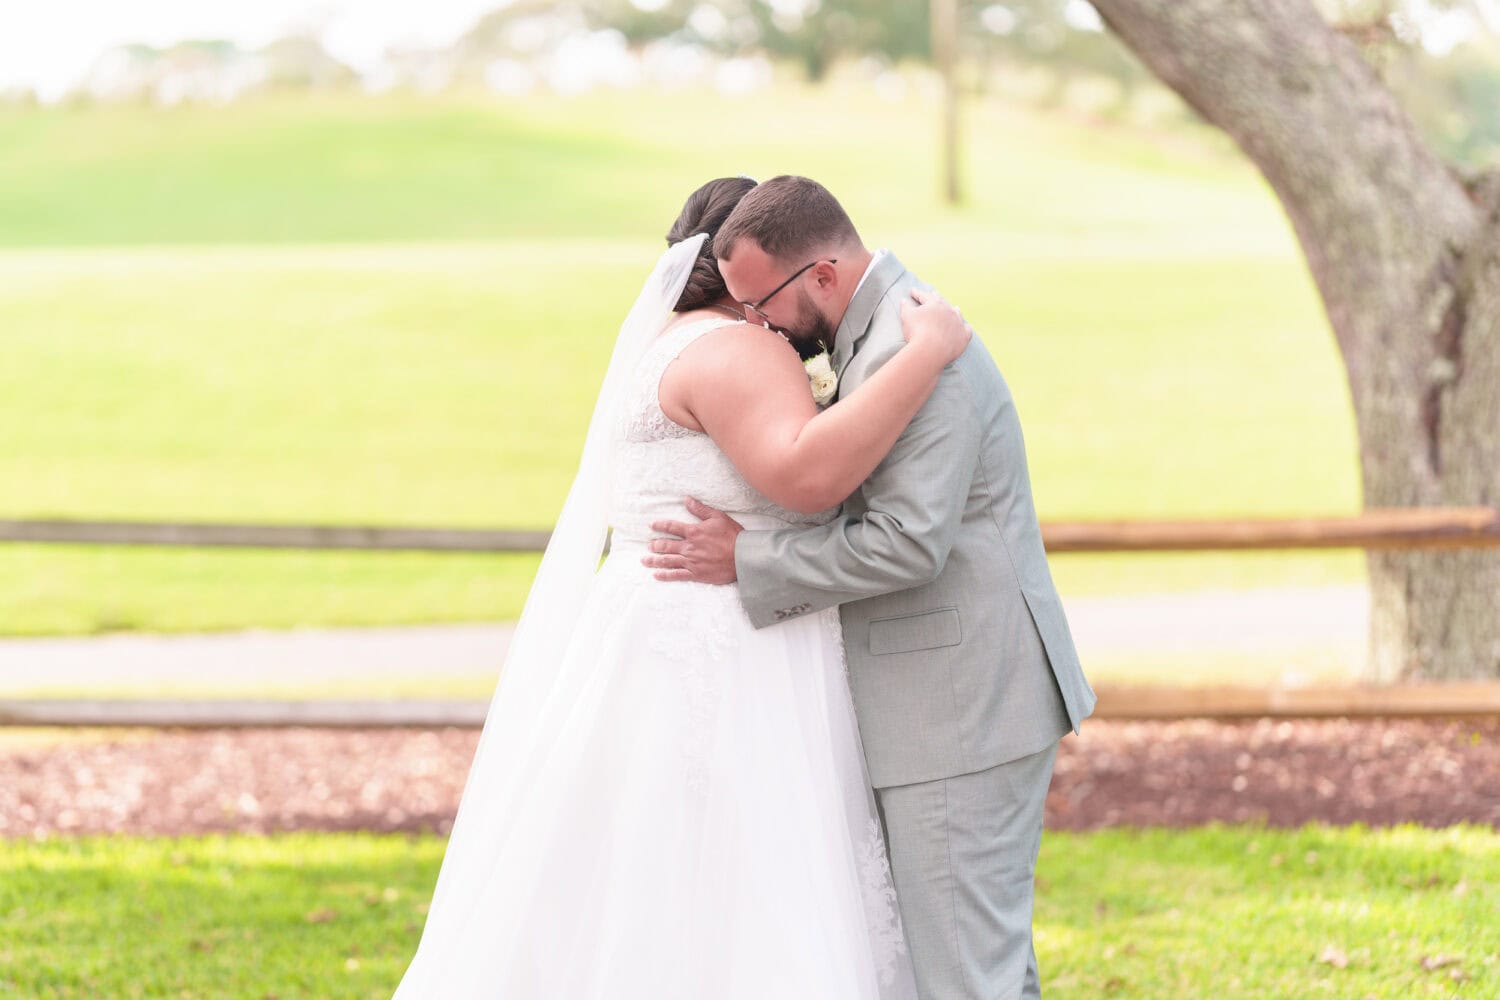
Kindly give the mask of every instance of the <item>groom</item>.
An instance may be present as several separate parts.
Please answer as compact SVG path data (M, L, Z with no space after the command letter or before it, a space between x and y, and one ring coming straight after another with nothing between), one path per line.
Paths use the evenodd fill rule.
M757 628L839 604L860 731L887 838L893 877L922 1000L1040 997L1031 933L1033 874L1042 831L1043 807L1059 739L1091 713L1095 698L1083 674L1048 568L1031 494L1020 426L1011 394L985 347L976 337L961 357L943 371L934 394L834 522L824 526L747 532L726 515L691 500L698 523L661 522L647 562L665 579L739 583L742 605ZM752 321L767 323L800 343L830 340L841 393L851 391L904 346L899 306L920 283L889 251L867 251L845 211L824 187L806 178L782 175L749 191L716 235L713 246L726 284Z

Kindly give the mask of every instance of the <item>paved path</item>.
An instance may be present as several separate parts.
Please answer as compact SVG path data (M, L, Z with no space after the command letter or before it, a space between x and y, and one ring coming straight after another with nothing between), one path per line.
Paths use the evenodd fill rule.
M1115 597L1076 598L1065 602L1075 639L1081 648L1127 647L1143 651L1199 648L1218 646L1284 648L1308 644L1365 642L1369 618L1369 594L1364 586L1209 591Z
M203 685L206 679L229 686L263 683L287 685L357 679L408 678L426 676L493 678L498 673L513 630L513 624L464 624L350 629L319 629L176 635L123 634L97 637L0 640L0 697L42 688L137 685L146 693L159 684ZM1369 612L1366 590L1359 586L1074 598L1065 604L1085 664L1158 658L1177 660L1228 653L1279 658L1311 647L1335 653L1356 668L1363 652Z
M42 687L85 687L94 683L108 683L113 689L126 682L147 689L162 683L201 685L208 676L229 686L256 682L287 684L352 679L407 678L431 673L452 677L497 675L513 629L511 624L463 624L451 625L237 632L181 635L123 634L95 637L16 639L0 640L0 695Z

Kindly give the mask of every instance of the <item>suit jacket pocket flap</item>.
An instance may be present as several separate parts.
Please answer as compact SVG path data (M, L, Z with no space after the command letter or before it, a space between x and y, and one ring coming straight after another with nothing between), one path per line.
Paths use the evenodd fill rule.
M949 607L922 613L872 620L869 624L869 647L872 655L910 652L956 645L962 641L958 609Z

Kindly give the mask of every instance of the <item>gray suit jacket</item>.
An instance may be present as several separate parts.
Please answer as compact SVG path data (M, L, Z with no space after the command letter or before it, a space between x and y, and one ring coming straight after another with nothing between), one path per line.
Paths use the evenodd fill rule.
M938 387L879 466L844 505L841 517L823 527L741 532L735 554L742 605L757 628L839 604L853 693L872 784L883 788L970 773L1041 751L1091 714L1096 697L1085 679L1047 564L1031 493L1020 424L1009 389L984 345L975 337L961 357L942 372ZM852 391L904 345L898 306L913 287L925 287L891 254L877 261L850 303L836 335L833 365L840 374L840 394Z

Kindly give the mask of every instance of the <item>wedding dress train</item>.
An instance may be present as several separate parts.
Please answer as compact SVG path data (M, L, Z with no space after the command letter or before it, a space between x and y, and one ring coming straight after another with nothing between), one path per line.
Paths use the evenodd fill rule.
M754 529L828 520L782 510L752 489L708 437L675 424L662 412L656 392L662 373L686 346L725 321L713 320L670 329L650 343L634 366L610 436L615 470L609 492L610 553L576 596L579 608L568 635L552 637L562 654L535 703L509 704L503 676L483 740L509 726L533 735L508 742L504 760L477 753L417 954L396 993L397 1000L911 1000L915 990L872 793L869 789L847 679L836 608L756 630L740 608L736 587L657 581L641 563L654 519L687 517L681 498L693 495Z

